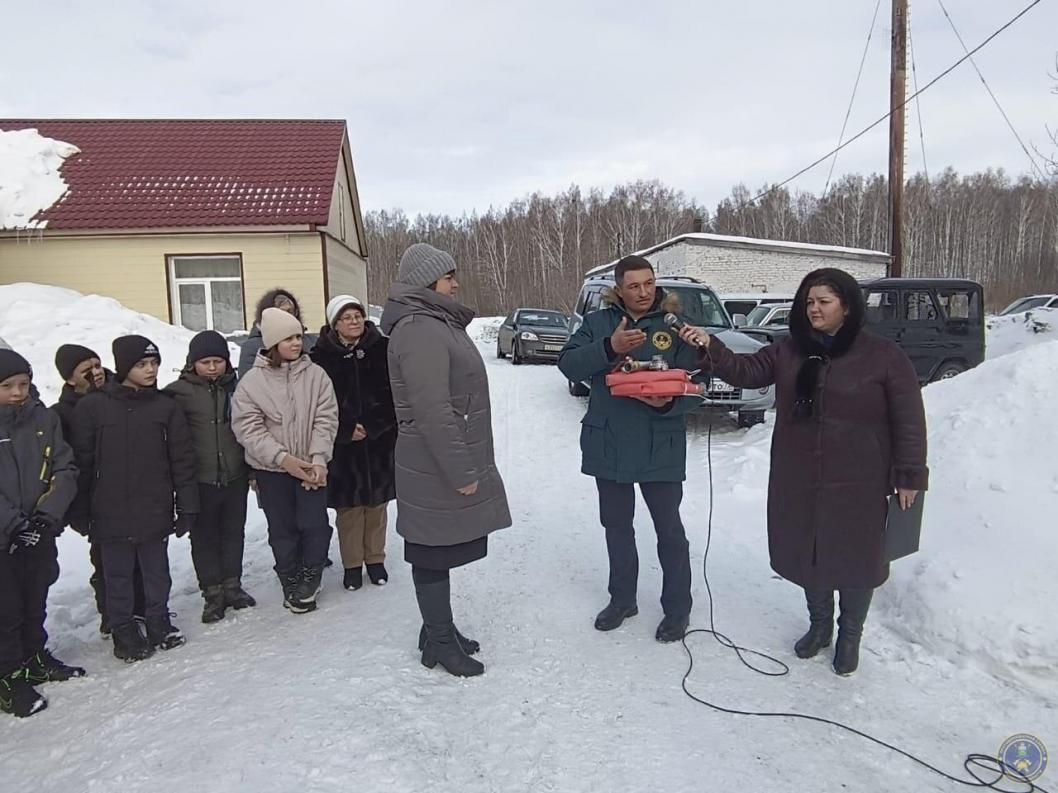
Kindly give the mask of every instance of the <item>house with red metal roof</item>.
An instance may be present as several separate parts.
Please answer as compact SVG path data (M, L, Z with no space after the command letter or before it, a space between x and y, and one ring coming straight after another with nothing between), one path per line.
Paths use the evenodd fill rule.
M368 254L346 123L338 120L0 120L0 131L36 129L42 136L76 146L60 167L67 192L19 228L0 228L0 283L31 281L114 297L128 307L195 330L210 328L226 333L250 327L257 297L279 285L297 295L311 331L324 324L324 307L332 295L347 293L367 300Z

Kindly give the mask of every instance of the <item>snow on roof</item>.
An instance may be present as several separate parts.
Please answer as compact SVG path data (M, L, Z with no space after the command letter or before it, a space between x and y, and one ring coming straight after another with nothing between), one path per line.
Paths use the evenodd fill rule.
M826 254L834 254L839 256L878 259L888 262L890 257L886 252L848 247L724 235L698 232L679 235L656 245L636 252L632 255L646 256L682 242L701 242L724 246L750 247L765 250L799 251ZM603 271L616 265L616 260L587 271L589 275Z
M51 207L66 194L68 187L60 171L65 159L80 152L77 147L69 143L42 136L35 128L8 131L0 130L0 230L43 228L47 225L47 220L34 220L37 214Z

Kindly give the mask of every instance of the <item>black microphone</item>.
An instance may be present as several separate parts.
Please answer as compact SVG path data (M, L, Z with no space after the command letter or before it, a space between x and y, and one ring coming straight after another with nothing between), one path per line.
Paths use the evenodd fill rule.
M678 332L689 326L674 313L666 313L663 319L666 325ZM693 343L698 347L704 346L696 340Z

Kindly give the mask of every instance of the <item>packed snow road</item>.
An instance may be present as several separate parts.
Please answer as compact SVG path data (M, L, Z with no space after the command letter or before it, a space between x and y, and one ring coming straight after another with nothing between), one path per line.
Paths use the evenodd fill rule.
M649 519L641 503L637 518L641 563L639 615L611 635L592 630L593 616L606 602L606 557L593 482L579 474L578 432L585 401L571 398L553 366L513 366L494 357L492 342L481 341L491 381L498 461L509 491L515 527L493 535L487 560L453 572L454 609L459 627L482 643L485 677L462 681L418 664L418 613L391 511L389 585L343 592L339 565L327 571L319 611L298 617L283 610L260 512L251 508L244 583L260 604L204 627L186 539L171 542L174 622L190 637L186 646L129 667L116 660L97 630L84 541L68 531L61 540L62 577L51 593L49 625L58 656L89 668L87 679L43 687L51 707L31 720L0 719L4 790L65 791L416 791L817 790L821 791L952 790L953 785L874 745L819 723L722 715L688 699L679 687L688 662L682 646L655 642L660 576ZM901 618L896 598L879 596L866 628L860 672L847 680L832 674L828 654L798 662L790 648L807 624L801 592L772 574L767 561L764 506L770 425L739 431L728 418L716 418L713 437L716 501L710 568L718 628L738 642L790 663L790 675L773 679L752 673L705 635L689 638L697 662L689 686L700 696L730 708L808 713L844 721L959 775L967 752L994 753L1005 738L1022 731L1056 739L1058 693L1022 685L964 654L927 652ZM706 419L690 427L690 474L684 508L695 574L693 628L707 625L708 615L701 565L707 530Z

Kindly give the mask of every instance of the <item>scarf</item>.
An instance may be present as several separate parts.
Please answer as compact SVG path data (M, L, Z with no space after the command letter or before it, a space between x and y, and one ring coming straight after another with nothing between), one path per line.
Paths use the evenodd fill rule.
M860 329L858 323L846 322L833 337L827 337L822 334L812 332L806 336L796 335L794 339L805 358L798 371L795 383L795 398L793 414L796 419L807 420L815 414L815 401L821 373L830 360L843 356L851 348L857 337Z

